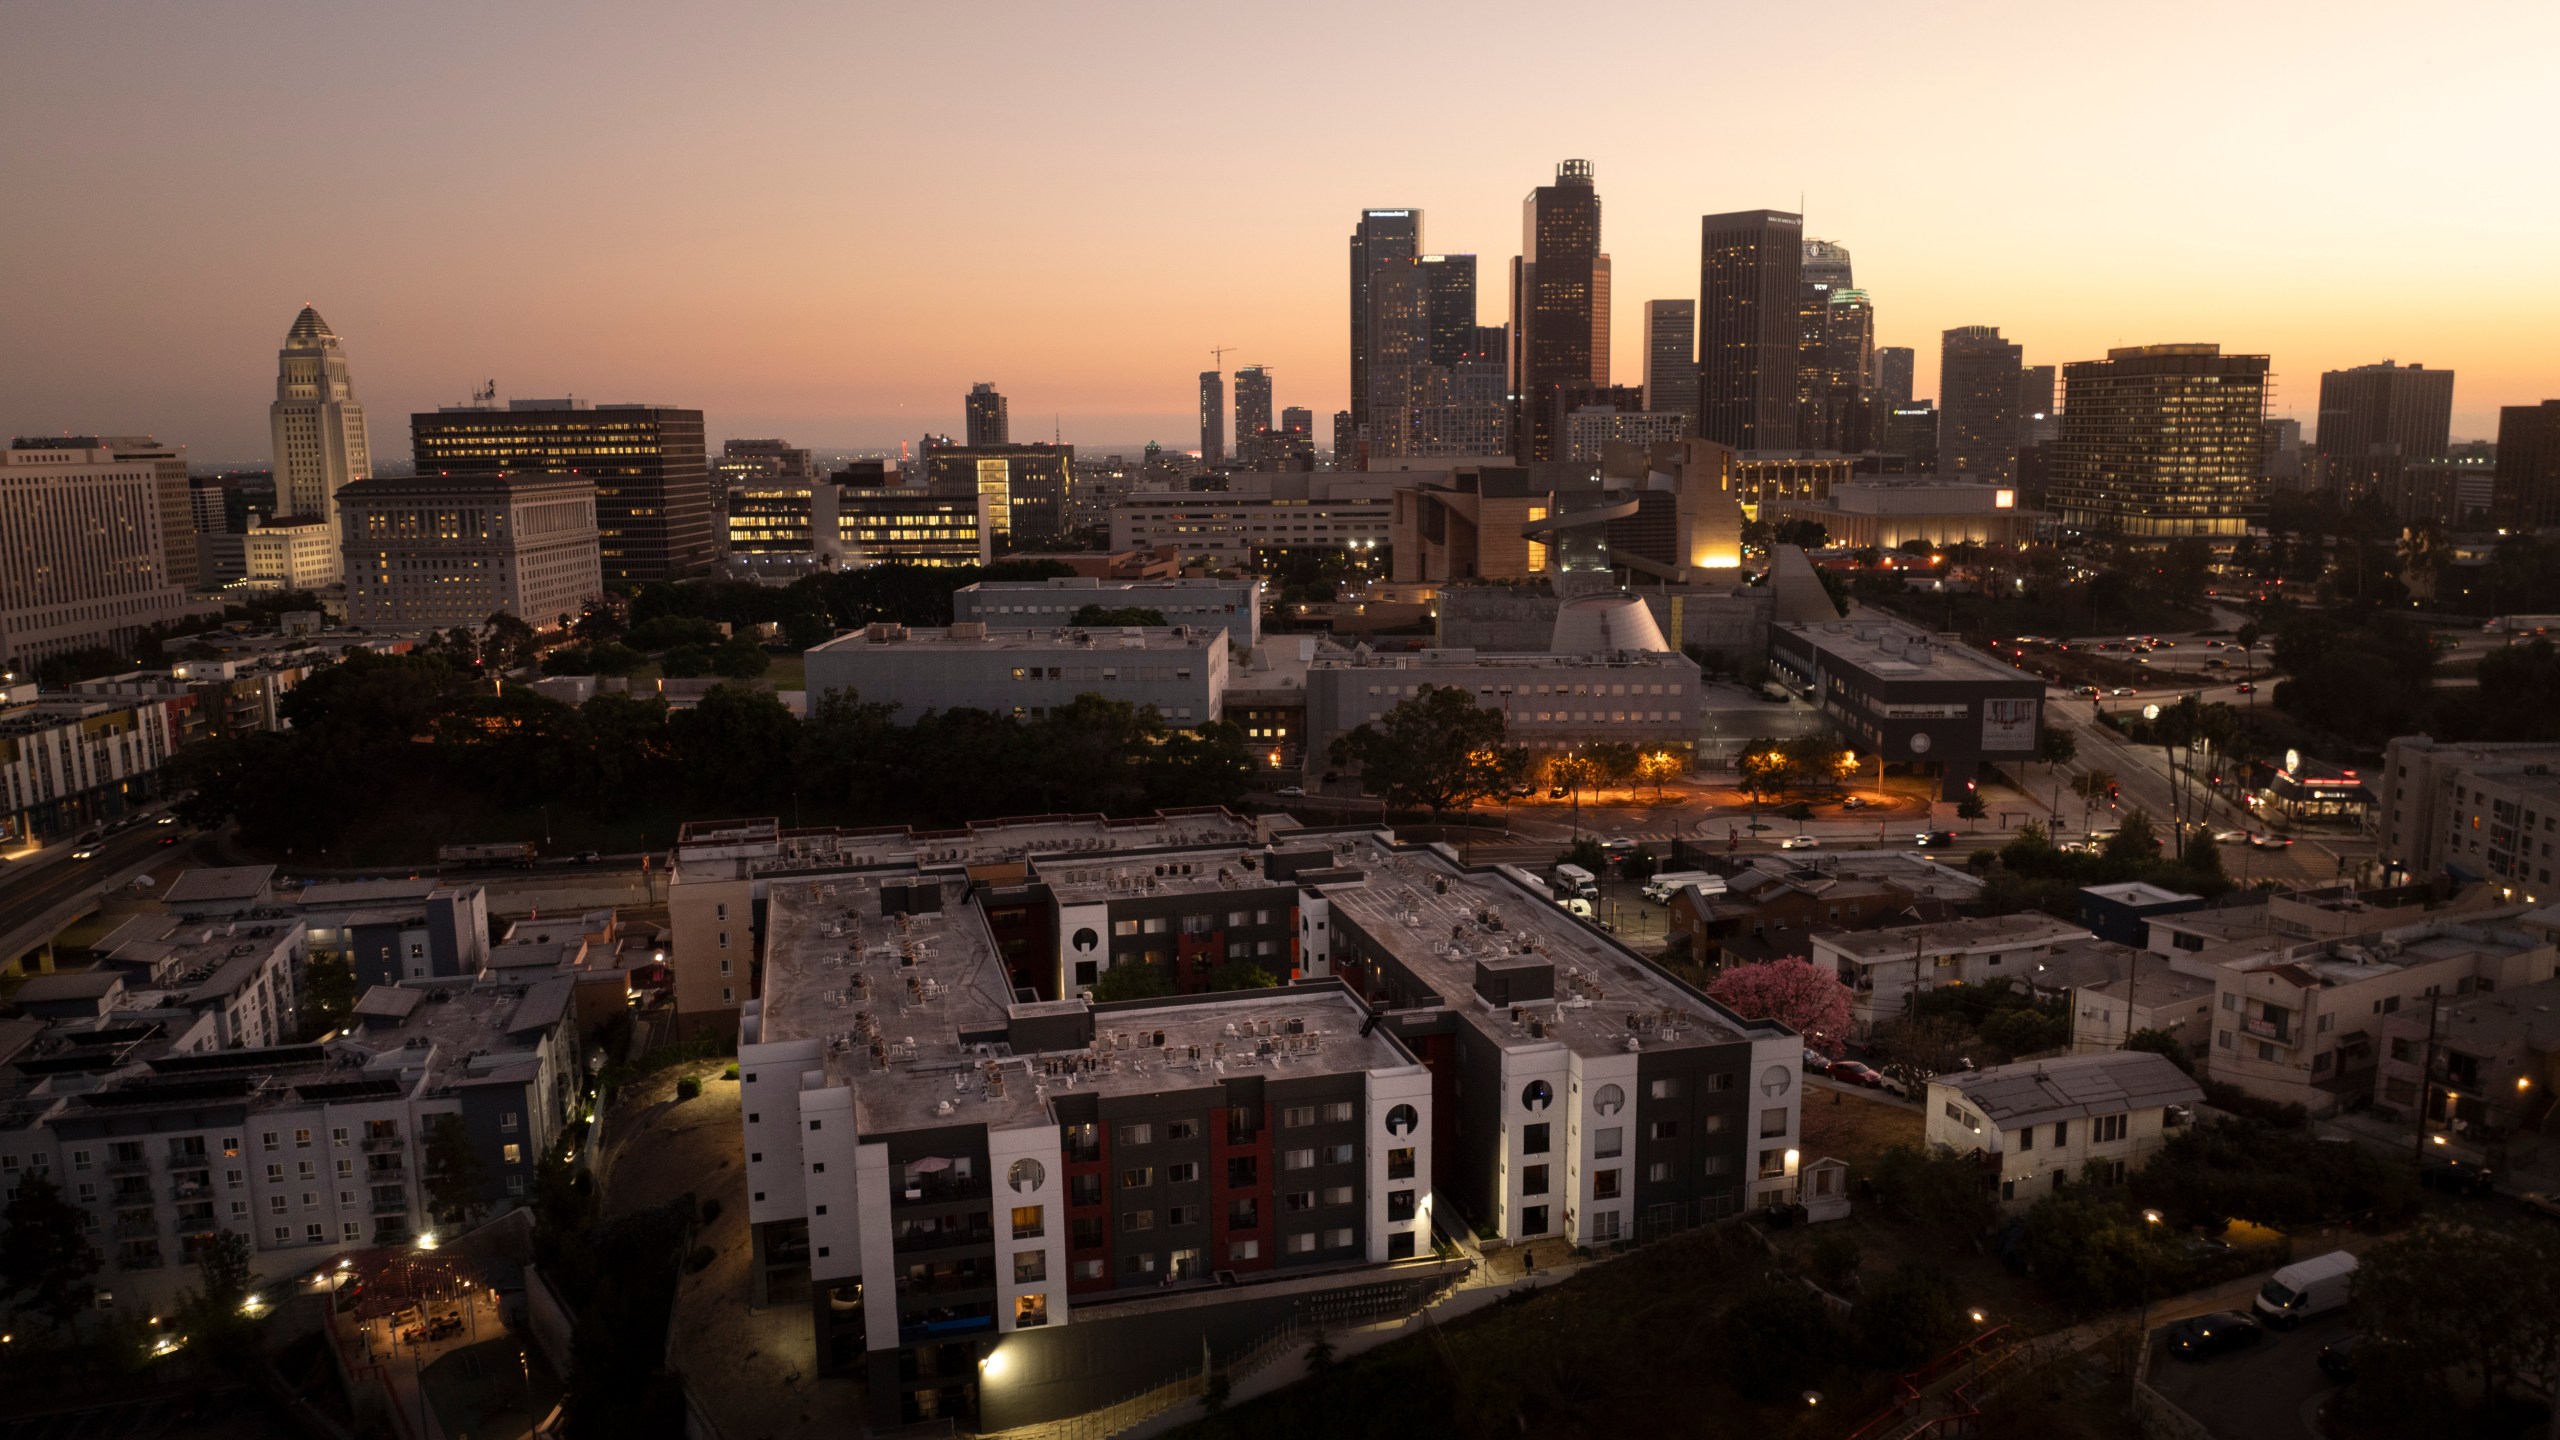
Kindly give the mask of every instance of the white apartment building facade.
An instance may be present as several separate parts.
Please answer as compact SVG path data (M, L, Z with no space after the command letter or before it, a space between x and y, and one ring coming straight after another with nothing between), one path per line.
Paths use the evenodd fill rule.
M2023 1209L2038 1198L2083 1181L2094 1163L2100 1183L2119 1184L2165 1143L2171 1131L2169 1106L2190 1106L2204 1098L2201 1087L2165 1057L2146 1051L2114 1051L2021 1062L1932 1079L1927 1088L1924 1131L1929 1145L1962 1154L1981 1152L1997 1161L1998 1196L2004 1209Z
M146 453L125 459L109 448L52 448L24 439L0 454L0 658L22 670L45 658L83 649L121 645L145 630L178 622L190 613L184 591L171 581L167 568L160 464Z

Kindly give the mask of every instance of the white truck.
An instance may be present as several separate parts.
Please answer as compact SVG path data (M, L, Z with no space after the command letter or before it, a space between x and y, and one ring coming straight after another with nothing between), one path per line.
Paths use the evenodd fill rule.
M2347 1305L2357 1262L2355 1255L2345 1251L2334 1251L2278 1269L2260 1291L2254 1309L2272 1325L2285 1328Z
M1666 904L1685 887L1694 884L1699 886L1710 895L1722 893L1726 887L1723 877L1711 871L1680 871L1657 873L1646 882L1643 891L1645 900L1658 904Z

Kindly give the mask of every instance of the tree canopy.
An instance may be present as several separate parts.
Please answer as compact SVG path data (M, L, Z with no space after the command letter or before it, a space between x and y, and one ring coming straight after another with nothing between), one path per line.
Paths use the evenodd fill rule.
M1367 790L1383 795L1391 807L1443 814L1512 793L1529 771L1526 751L1507 743L1505 718L1500 710L1479 705L1467 690L1424 684L1417 695L1400 701L1376 721L1365 722L1335 740L1329 753L1334 764L1360 769Z
M1708 995L1746 1020L1774 1019L1799 1033L1806 1047L1835 1058L1842 1053L1847 1039L1851 1010L1851 993L1835 973L1800 959L1782 958L1769 961L1728 966L1708 988Z

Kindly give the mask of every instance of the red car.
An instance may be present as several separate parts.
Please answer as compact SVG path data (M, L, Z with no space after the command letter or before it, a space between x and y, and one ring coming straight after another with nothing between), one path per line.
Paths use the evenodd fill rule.
M1843 1059L1832 1062L1829 1073L1833 1079L1866 1087L1878 1089L1883 1088L1884 1080L1881 1074L1865 1064L1854 1060Z

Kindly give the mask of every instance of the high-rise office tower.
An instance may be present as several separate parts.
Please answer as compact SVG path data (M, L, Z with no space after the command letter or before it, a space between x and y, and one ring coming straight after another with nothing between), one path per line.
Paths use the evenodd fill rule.
M2049 436L2058 413L2059 375L2057 366L2049 365L2021 366L2019 373L2019 393L2017 415L2021 446L2038 443Z
M1885 410L1910 404L1913 399L1916 353L1912 347L1879 347L1875 352L1873 389L1876 402Z
M1796 447L1803 243L1801 216L1783 212L1757 210L1703 216L1701 275L1698 315L1700 436L1742 450L1787 449Z
M1514 412L1511 453L1522 463L1559 458L1563 450L1555 391L1566 385L1605 383L1605 357L1594 355L1595 342L1606 336L1602 300L1605 260L1601 253L1601 206L1590 161L1569 159L1558 165L1555 183L1537 187L1524 199L1522 248L1512 267L1512 330L1509 355Z
M1873 367L1874 312L1867 293L1856 288L1836 287L1828 291L1821 324L1822 344L1816 355L1820 365L1811 405L1802 419L1811 428L1798 434L1799 445L1817 449L1850 452L1867 449L1875 430L1867 387Z
M2303 424L2298 418L2270 418L2262 422L2262 437L2259 474L2274 483L2276 489L2303 490Z
M1238 459L1247 463L1259 463L1261 440L1273 429L1273 401L1272 378L1261 365L1239 368L1234 377L1234 451Z
M270 417L278 507L284 516L303 517L329 526L333 540L337 533L335 493L340 487L371 475L369 440L362 405L354 400L347 361L339 339L312 307L306 305L298 314L279 353L279 375Z
M2003 339L1995 326L1966 326L1944 331L1938 401L1940 415L1939 472L1952 477L1959 475L1998 485L2015 485L2019 431L2017 416L2021 369L2021 346Z
M1419 256L1425 295L1428 337L1427 363L1438 365L1455 365L1473 349L1478 310L1476 256L1469 254Z
M1649 300L1646 305L1646 364L1644 376L1645 411L1691 416L1693 429L1697 411L1696 306L1693 300Z
M571 474L593 482L602 577L607 582L641 583L682 578L707 568L717 555L702 411L642 404L596 405L573 399L514 400L501 408L485 393L478 403L411 415L414 463L418 476L535 473Z
M974 385L965 400L965 424L966 444L972 448L1009 445L1009 421L1006 399L989 383L982 382Z
M2560 525L2560 400L2547 400L2535 405L2501 407L2491 510L2498 524L2510 530L2537 530Z
M2343 505L2372 490L2389 488L2409 462L2442 459L2448 451L2454 371L2384 362L2322 373L2316 438L2320 483L2330 496Z
M1882 453L1906 457L1906 473L1930 476L1938 472L1939 417L1933 404L1926 399L1883 406L1876 446Z
M2244 534L2257 495L2269 361L2266 355L2225 355L2215 344L2171 344L2111 349L2106 360L2066 365L2064 409L2045 501L2067 529L2143 542L2183 538L2236 539Z
M1804 238L1798 291L1797 428L1796 444L1809 449L1841 449L1836 433L1829 356L1830 298L1834 292L1852 288L1852 260L1847 248L1832 241Z
M1309 407L1284 407L1280 413L1279 429L1285 433L1312 438L1314 431L1314 413Z
M188 592L203 588L196 536L195 512L184 445L162 445L153 436L103 436L94 443L111 451L118 462L150 463L157 475L163 550L163 577Z
M1368 424L1369 352L1371 321L1370 277L1378 266L1395 261L1411 261L1421 254L1423 212L1418 209L1365 209L1349 241L1350 277L1349 294L1350 404L1355 426Z
M1217 465L1225 459L1225 387L1222 372L1214 370L1199 373L1200 433L1200 460L1205 465Z
M1330 467L1338 472L1362 468L1357 451L1357 424L1350 409L1334 412L1332 419L1333 444Z

